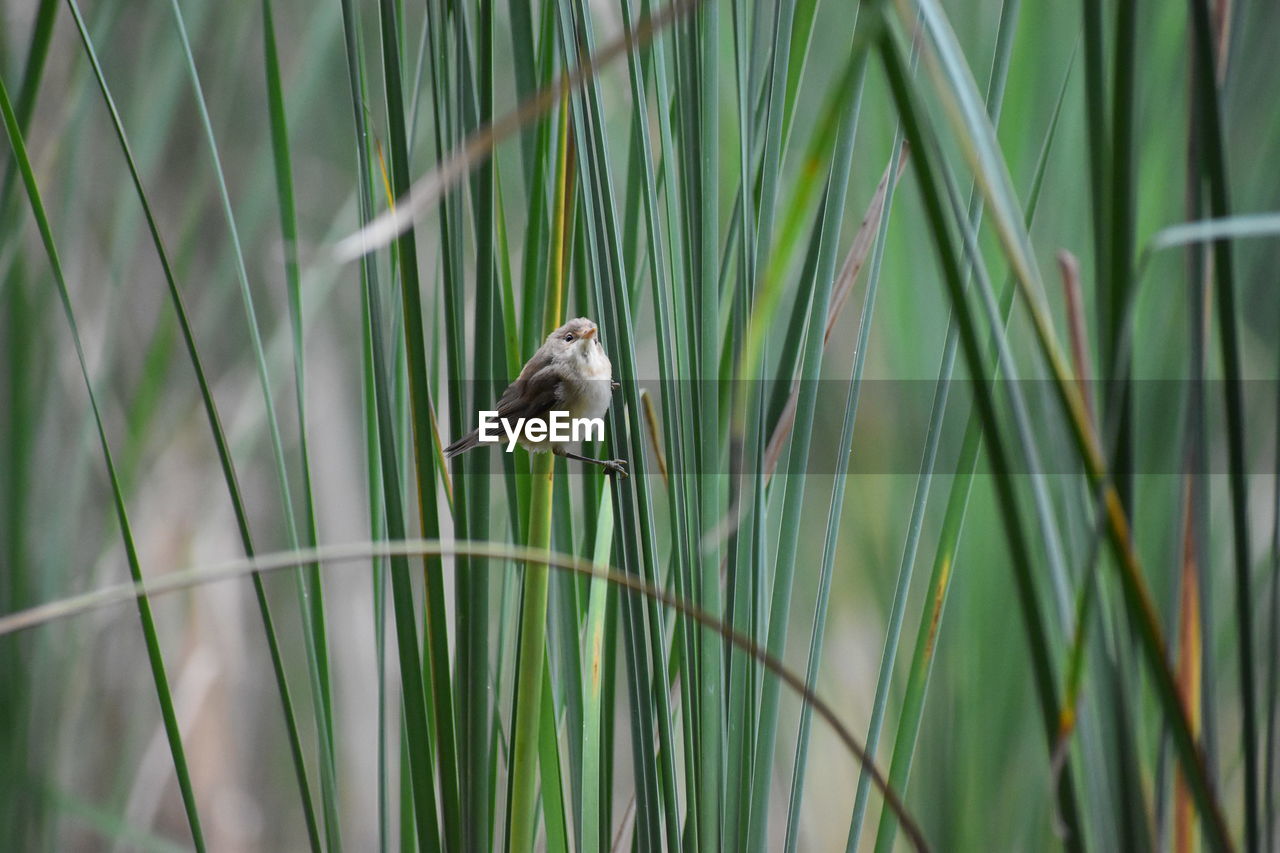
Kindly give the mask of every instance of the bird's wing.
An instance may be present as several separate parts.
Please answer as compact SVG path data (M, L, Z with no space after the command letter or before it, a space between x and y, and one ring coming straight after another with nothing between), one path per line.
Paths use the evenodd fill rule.
M500 418L511 419L536 417L543 418L551 411L562 407L564 390L563 376L550 358L540 359L536 356L526 366L519 378L508 387L498 402L497 410Z

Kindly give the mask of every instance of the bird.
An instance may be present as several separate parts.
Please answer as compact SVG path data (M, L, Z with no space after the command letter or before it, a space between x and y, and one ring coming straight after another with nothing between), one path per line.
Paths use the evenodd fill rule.
M589 318L579 317L568 321L551 333L524 366L519 375L504 391L497 404L497 416L505 422L517 422L521 419L538 419L546 423L552 412L567 412L570 418L601 418L609 406L612 391L620 386L612 378L612 366L601 342L597 325ZM531 441L522 431L517 440L531 452L551 452L558 456L602 467L607 473L628 476L626 459L601 460L582 455L570 449L571 443L547 440ZM448 460L483 444L478 427L445 448L444 455Z

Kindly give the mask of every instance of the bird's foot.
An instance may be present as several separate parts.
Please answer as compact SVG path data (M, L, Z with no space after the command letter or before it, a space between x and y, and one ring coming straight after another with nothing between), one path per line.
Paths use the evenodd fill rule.
M617 459L613 460L607 460L602 463L608 475L618 475L623 478L627 478L629 475L627 469L627 461L622 459Z
M611 389L616 390L621 387L620 382L616 381L611 381Z

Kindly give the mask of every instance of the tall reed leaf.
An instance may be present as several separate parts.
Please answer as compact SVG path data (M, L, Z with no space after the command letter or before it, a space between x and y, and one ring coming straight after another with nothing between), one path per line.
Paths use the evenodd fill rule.
M45 209L27 152L26 144L6 88L0 81L0 108L6 131L53 274L65 318L69 328L94 419L97 434L110 482L113 502L131 575L137 585L144 580L119 480L96 395L94 391L66 281ZM149 662L162 716L164 729L172 757L193 842L197 850L205 851L205 842L171 691L148 597L141 594L136 600Z
M195 373L204 409L212 434L245 554L252 558L254 546L240 486L223 428L196 345L188 314L148 196L145 191L121 117L109 88L95 49L77 3L69 0L69 8L110 116L160 262L188 355ZM253 581L255 594L267 639L274 674L282 703L295 773L303 803L304 816L312 849L319 849L319 837L303 750L279 641L263 583L255 574ZM336 808L331 808L329 814L336 820Z

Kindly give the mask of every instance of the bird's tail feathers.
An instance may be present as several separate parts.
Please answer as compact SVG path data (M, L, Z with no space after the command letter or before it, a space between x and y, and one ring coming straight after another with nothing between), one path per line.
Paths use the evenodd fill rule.
M450 459L479 445L478 430L473 431L449 445L444 451L445 458Z

